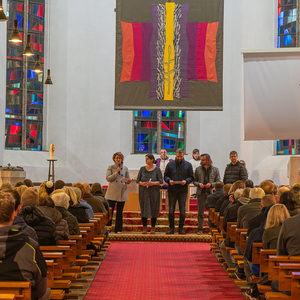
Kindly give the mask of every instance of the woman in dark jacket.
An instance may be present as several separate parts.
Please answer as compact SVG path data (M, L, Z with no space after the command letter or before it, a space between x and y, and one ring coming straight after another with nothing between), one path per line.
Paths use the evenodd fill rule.
M248 240L250 243L252 239L253 242L263 242L263 249L277 249L277 242L280 230L284 220L290 217L288 210L285 205L281 204L272 204L266 208L263 219L259 228L253 230L250 235L248 239L245 253L248 257L248 260L252 254L252 243L248 245ZM268 280L268 274L261 274L259 281L249 290L249 296L254 298L258 298L259 294L256 284L269 285L272 283ZM252 265L252 267L256 265Z
M108 213L108 220L109 218L109 205L107 200L104 196L103 190L102 189L101 184L96 182L91 187L91 193L94 197L95 196L99 197L104 206Z
M62 218L67 221L69 229L69 234L72 235L79 235L80 231L76 217L73 215L67 210L69 206L70 197L63 191L61 190L55 190L51 195L52 198L55 204L55 209L56 209L62 214Z
M67 221L62 218L62 214L56 209L54 208L55 206L53 199L49 196L44 196L39 199L39 207L45 214L45 215L53 220L56 226L57 235L59 240L69 240L70 238L69 232L68 225Z

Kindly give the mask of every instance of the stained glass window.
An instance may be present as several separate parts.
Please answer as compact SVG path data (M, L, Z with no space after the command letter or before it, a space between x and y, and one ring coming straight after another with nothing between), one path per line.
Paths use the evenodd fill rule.
M43 109L43 74L38 74L33 71L37 54L41 55L40 58L42 65L44 62L44 24L45 0L31 0L28 9L28 34L32 35L30 42L35 56L28 58L28 65L27 78L23 78L22 74L23 62L23 43L16 44L8 41L13 29L13 25L15 18L18 22L18 28L22 41L24 37L24 0L7 0L7 66L6 89L6 112L5 116L6 120L5 133L5 149L20 150L22 137L22 83L25 79L27 83L27 107L26 118L27 122L26 129L26 149L41 151L42 147Z
M297 0L278 0L278 35L277 46L278 48L287 47L296 47L296 32L297 10ZM276 143L277 155L287 155L300 154L300 140L294 140L291 139L287 140L278 140Z
M297 9L297 0L278 0L278 29L277 46L278 48L287 47L296 47L296 31Z
M157 111L152 111L147 110L143 111L134 111L134 153L157 153ZM185 123L184 119L185 113L184 111L162 111L161 126L161 148L165 148L170 154L174 154L177 148L185 149L184 137L185 127Z

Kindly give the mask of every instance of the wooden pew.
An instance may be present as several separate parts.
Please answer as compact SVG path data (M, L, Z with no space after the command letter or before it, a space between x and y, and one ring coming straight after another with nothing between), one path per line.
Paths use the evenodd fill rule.
M54 260L46 260L47 268L47 281L53 281L55 276L54 275ZM50 299L53 300L63 299L65 294L65 291L62 289L51 289L51 295Z
M282 263L300 263L300 256L274 256L270 255L269 258L268 274L268 278L270 281L277 280L278 280L279 272L279 264Z
M0 282L0 294L15 294L15 299L18 300L31 300L31 282L27 281L7 281L5 282Z
M260 249L260 272L262 273L266 273L268 272L269 256L272 255L276 255L276 249Z
M210 208L209 214L209 218L213 223L214 219L214 216L215 208Z
M263 244L261 243L255 242L254 244L253 242L252 249L252 263L255 264L260 264L260 251L262 248Z
M231 239L229 240L232 241L231 236L232 238L231 233L231 226L237 225L236 224L236 222L227 222L227 226L226 230L227 238Z
M240 235L240 249L243 253L245 251L248 237L247 234L247 232L241 232Z
M220 226L218 226L219 224L219 218L220 212L215 212L214 214L215 220L214 218L214 223L217 228Z
M247 229L237 228L236 227L235 234L235 244L236 246L240 246L240 238L241 232L245 232L249 231Z
M0 294L0 300L14 300L16 299L16 295L14 294Z
M224 216L220 216L220 220L218 226L218 227L220 231L221 232L226 230L223 228L223 226Z
M291 291L291 296L289 296L280 292L269 292L265 294L266 299L271 300L284 299L295 300L299 300L300 298L300 287L299 283L300 277L300 272L291 272L291 274L285 274L294 268L299 268L300 264L294 264L279 263L279 289L283 291Z
M300 288L299 284L300 278L300 272L292 272L292 277L291 290L292 294L291 299L294 300L299 300L300 298Z
M238 225L231 225L230 230L230 238L231 242L234 242L235 244L236 238L235 233L237 226Z
M292 289L292 272L300 272L300 263L279 263L279 290L282 291L291 291Z
M63 254L63 268L67 268L70 267L71 258L72 259L74 260L71 262L75 262L76 258L71 255L71 250L70 246L62 246L59 245L55 246L40 246L40 250L43 252L62 252Z

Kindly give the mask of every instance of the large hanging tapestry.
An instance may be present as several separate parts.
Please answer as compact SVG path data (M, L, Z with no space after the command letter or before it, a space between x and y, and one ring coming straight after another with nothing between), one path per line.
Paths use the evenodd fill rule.
M223 41L223 0L186 0L169 2L156 0L116 0L116 62L115 85L115 109L142 110L146 109L171 110L222 110Z

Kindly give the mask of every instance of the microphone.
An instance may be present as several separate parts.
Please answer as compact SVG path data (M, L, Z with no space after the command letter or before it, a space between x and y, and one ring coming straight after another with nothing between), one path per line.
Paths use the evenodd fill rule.
M121 164L119 164L119 168L122 170ZM120 171L117 173L120 174Z

